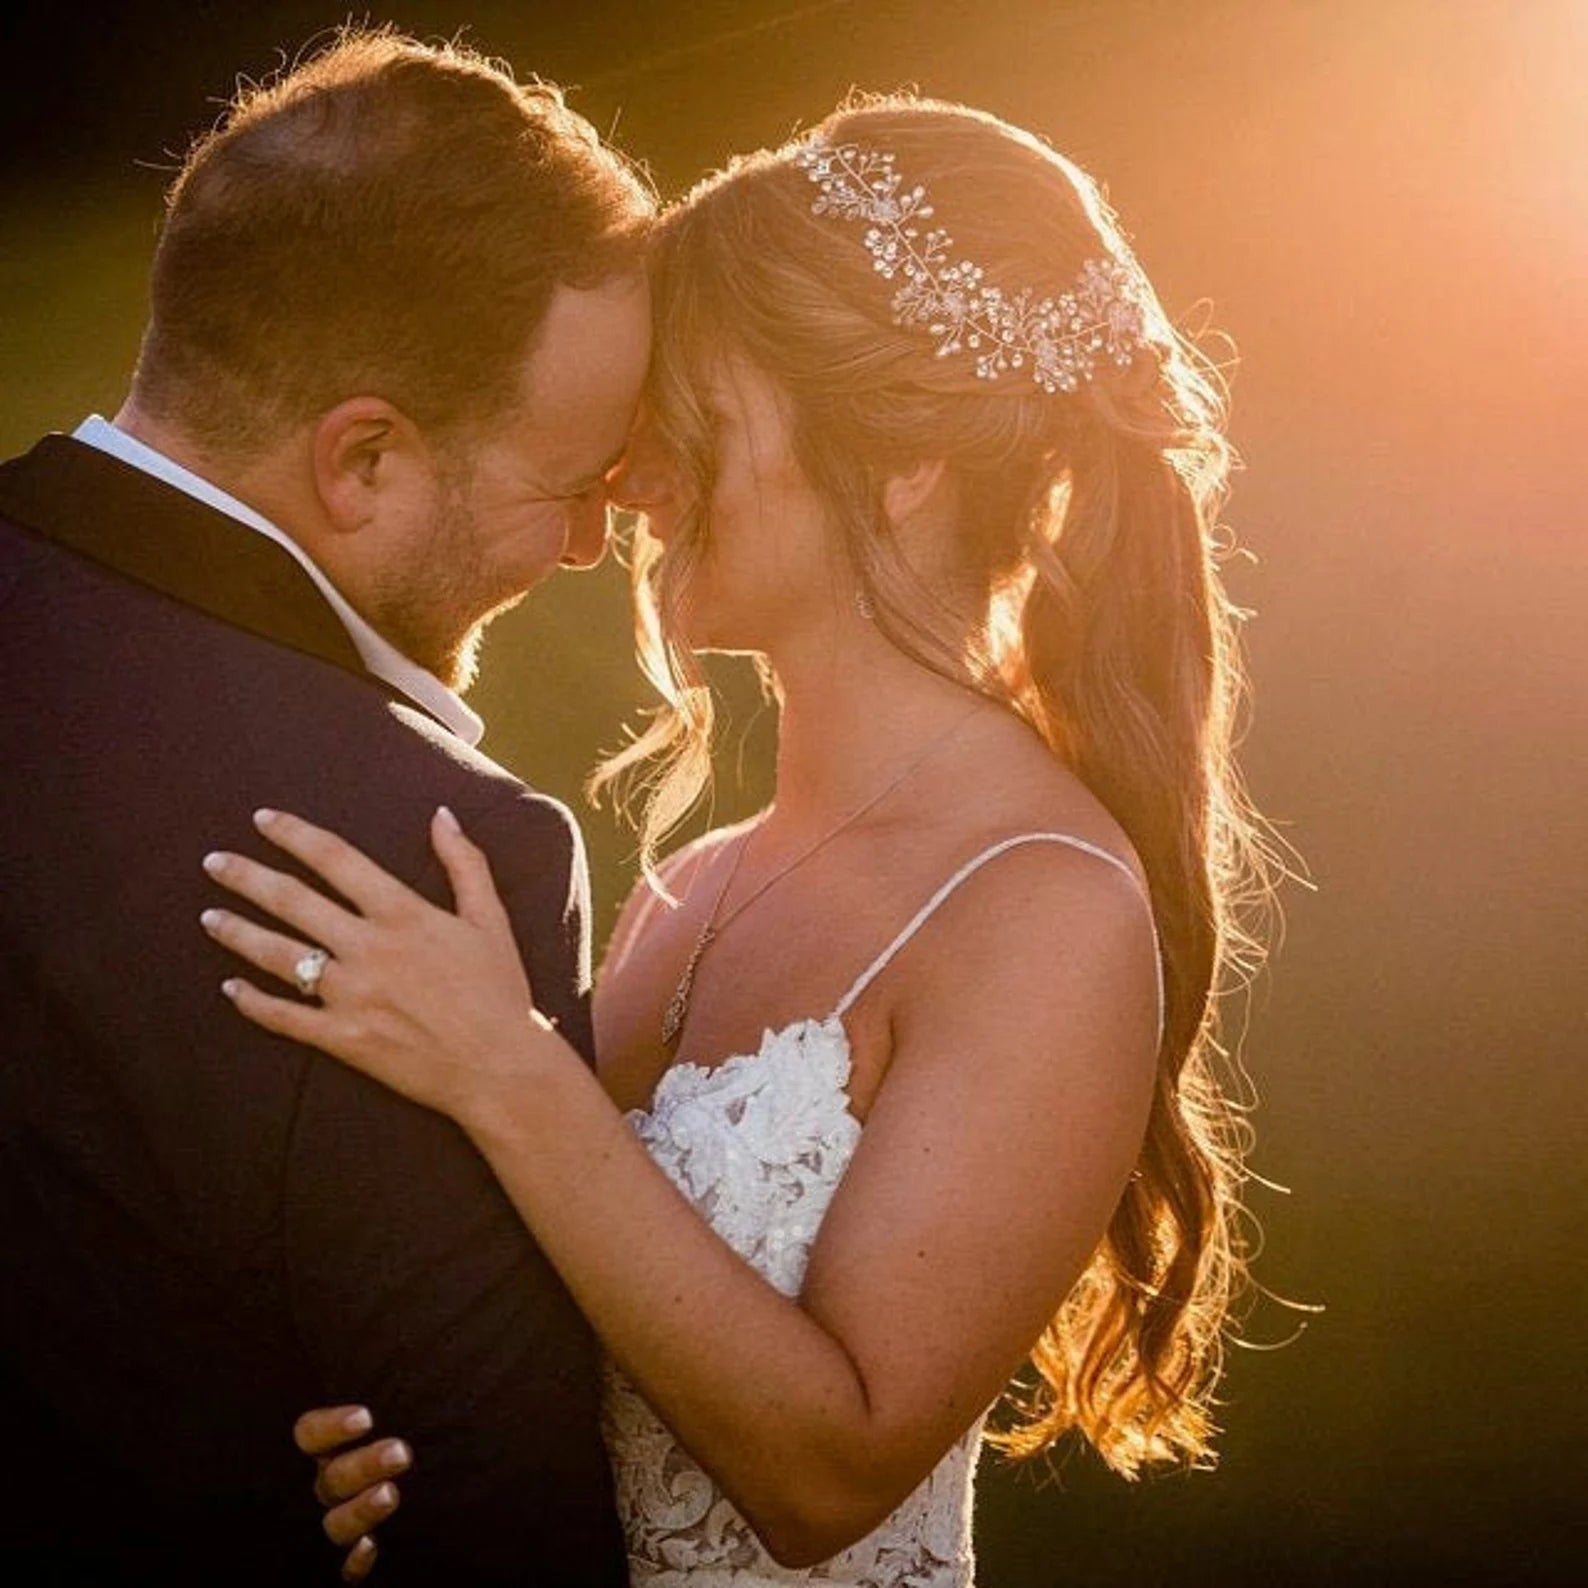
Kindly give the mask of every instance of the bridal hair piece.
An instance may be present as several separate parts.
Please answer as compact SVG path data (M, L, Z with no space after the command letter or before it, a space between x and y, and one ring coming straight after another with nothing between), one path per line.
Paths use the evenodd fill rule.
M927 327L942 358L967 350L974 354L978 378L994 381L1008 371L1029 368L1031 377L1045 392L1072 392L1091 380L1100 362L1126 368L1144 339L1144 314L1132 291L1133 273L1114 258L1088 260L1071 288L1057 297L1036 298L1030 287L1008 295L1000 286L984 284L982 267L966 259L951 260L952 236L941 226L922 231L919 224L935 215L923 185L905 190L892 153L864 149L853 143L834 145L818 133L796 149L791 159L821 191L811 207L814 214L870 223L862 241L878 273L890 281L902 273L904 281L891 300L895 325Z

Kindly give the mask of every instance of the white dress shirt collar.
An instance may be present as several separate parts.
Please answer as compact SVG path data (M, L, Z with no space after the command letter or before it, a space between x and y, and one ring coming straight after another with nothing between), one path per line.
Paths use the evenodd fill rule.
M170 485L279 544L297 560L338 616L369 672L389 684L432 714L469 746L477 745L484 733L484 722L451 688L391 645L351 606L307 553L285 532L244 503L97 415L85 419L74 432L74 439L94 447Z

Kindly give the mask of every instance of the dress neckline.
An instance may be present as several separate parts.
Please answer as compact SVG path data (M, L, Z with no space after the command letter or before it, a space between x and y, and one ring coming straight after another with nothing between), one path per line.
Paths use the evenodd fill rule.
M759 1046L704 1063L692 1060L678 1060L669 1065L659 1077L646 1104L627 1109L627 1117L654 1121L659 1105L666 1101L670 1092L687 1080L695 1081L694 1096L711 1091L714 1082L725 1086L742 1071L767 1063L768 1054L804 1028L836 1042L841 1062L834 1089L842 1099L844 1114L861 1130L866 1122L855 1110L847 1088L853 1072L852 1051L841 1013L835 1011L824 1017L799 1017L779 1027L764 1027Z

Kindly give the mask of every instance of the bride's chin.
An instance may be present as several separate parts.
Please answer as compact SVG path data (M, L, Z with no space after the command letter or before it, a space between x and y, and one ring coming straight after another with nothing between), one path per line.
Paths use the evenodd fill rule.
M680 613L677 628L679 640L690 650L698 654L754 654L762 650L757 638L748 632L746 625L734 623L730 615L702 607Z

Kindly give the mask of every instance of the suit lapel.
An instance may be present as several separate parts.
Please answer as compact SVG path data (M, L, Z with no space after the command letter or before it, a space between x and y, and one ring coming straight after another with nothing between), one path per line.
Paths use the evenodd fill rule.
M62 435L49 435L26 454L0 465L0 516L228 624L343 668L404 699L369 674L340 620L298 562L281 546L169 485L93 447Z

